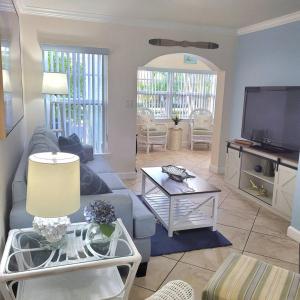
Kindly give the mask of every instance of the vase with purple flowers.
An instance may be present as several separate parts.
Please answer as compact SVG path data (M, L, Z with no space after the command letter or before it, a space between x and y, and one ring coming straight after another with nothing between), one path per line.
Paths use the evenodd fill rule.
M93 248L97 246L97 251L101 250L101 252L108 251L111 240L116 236L116 220L115 211L113 206L101 200L99 200L91 203L84 208L84 215L86 222L90 224L88 228L86 237L89 243Z

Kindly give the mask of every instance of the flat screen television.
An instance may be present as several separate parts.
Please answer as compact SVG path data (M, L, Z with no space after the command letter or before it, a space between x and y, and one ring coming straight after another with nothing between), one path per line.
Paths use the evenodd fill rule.
M300 86L287 86L285 87L245 87L245 93L243 119L242 132L241 137L261 144L262 147L273 149L279 149L293 151L300 151Z

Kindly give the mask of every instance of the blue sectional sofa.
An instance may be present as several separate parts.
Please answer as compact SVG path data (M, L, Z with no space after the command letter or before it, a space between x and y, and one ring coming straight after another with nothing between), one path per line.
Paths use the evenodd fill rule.
M96 195L81 196L81 205L80 210L70 216L72 222L77 222L84 221L83 214L84 207L90 202L96 200L103 200L108 202L115 207L116 215L121 218L127 229L134 241L137 248L142 256L142 262L137 276L144 276L146 273L148 259L149 261L151 247L150 238L155 232L155 218L132 191L127 189L117 174L112 169L106 159L102 156L95 155L93 160L86 162L88 166L104 180L111 189L113 193ZM31 227L33 217L26 212L26 194L27 162L28 158L31 153L54 151L58 149L58 140L54 133L42 127L38 127L33 134L31 139L23 154L18 166L12 185L13 200L12 207L10 214L10 229L17 228Z

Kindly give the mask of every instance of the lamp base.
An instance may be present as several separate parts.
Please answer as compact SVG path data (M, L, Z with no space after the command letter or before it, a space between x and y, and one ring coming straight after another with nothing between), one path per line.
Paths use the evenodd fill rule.
M32 224L34 229L42 236L43 236L48 243L47 246L53 249L54 248L59 248L62 244L63 239L66 233L68 227L71 223L69 217L65 216L65 217L50 218L34 217L33 223ZM45 245L43 246L46 246L46 242Z

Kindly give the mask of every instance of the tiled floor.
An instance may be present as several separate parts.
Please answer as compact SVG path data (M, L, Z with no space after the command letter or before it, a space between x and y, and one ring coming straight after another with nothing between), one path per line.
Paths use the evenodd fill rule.
M179 152L167 151L166 152L157 149L149 154L141 153L137 154L137 169L148 166L160 166L168 164L181 165L219 187L222 191L220 199L218 221L218 230L234 244L230 247L192 251L184 253L180 253L151 258L149 263L147 276L143 278L137 278L129 300L141 300L148 297L168 281L176 279L181 279L190 283L196 291L196 299L199 299L204 286L228 254L233 251L243 253L271 263L294 271L298 271L298 244L287 237L286 233L289 223L283 219L271 213L265 209L234 192L225 184L222 176L211 173L208 168L210 156L209 151L203 150L192 151L188 150L183 150ZM139 171L136 180L129 180L125 181L128 187L140 194L141 182L141 175Z

